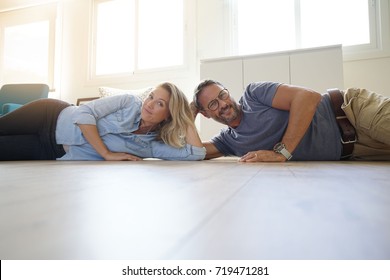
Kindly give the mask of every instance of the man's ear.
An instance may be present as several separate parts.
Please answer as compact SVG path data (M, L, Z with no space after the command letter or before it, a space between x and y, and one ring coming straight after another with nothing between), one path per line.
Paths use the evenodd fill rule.
M210 117L206 111L204 110L200 110L200 112L204 117L209 118L210 118Z

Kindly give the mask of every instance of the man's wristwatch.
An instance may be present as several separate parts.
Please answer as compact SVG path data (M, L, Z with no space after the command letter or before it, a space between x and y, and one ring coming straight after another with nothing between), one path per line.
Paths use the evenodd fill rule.
M281 154L288 160L290 160L292 157L291 153L287 150L285 145L282 143L280 142L276 144L273 148L274 152Z

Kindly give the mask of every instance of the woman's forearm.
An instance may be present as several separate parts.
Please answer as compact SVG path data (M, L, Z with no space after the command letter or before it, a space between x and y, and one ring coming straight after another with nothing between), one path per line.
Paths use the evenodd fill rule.
M203 145L198 133L195 126L190 126L187 128L186 137L186 143L189 144L193 146L199 147L203 147Z
M100 155L106 160L115 161L119 161L128 160L135 161L140 160L142 159L134 155L123 152L111 152L104 143L100 136L96 126L95 125L83 124L79 124L79 127L82 132L84 137L95 150Z
M83 134L85 138L94 149L104 158L106 158L107 154L110 152L102 140L97 129L96 125L82 124L78 125Z

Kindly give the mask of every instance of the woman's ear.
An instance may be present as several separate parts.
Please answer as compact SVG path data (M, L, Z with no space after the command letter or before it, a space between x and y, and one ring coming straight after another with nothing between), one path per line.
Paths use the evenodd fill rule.
M169 117L165 119L161 122L160 121L160 126L162 126L166 124L171 121L171 120L172 119L170 115Z

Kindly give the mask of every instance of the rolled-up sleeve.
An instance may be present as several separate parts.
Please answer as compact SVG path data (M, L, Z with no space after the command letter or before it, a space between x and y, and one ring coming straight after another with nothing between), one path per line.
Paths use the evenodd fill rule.
M168 145L162 142L154 141L152 144L152 149L153 157L162 159L167 160L174 160L189 161L204 160L206 153L206 149L203 147L198 147L187 144L182 148L176 148Z

